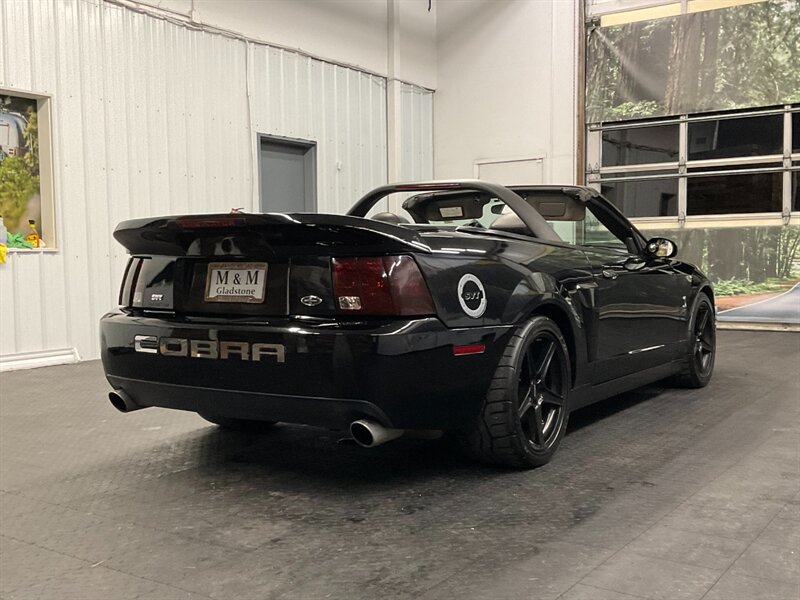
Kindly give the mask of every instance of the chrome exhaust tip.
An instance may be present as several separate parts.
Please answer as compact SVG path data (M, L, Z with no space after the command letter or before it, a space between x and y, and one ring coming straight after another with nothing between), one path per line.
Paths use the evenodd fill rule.
M111 404L118 410L123 413L126 413L145 408L135 403L125 391L121 389L116 389L108 393L108 397Z
M357 420L350 424L350 433L353 440L362 447L371 448L395 439L403 435L405 430L386 428L379 424L368 420Z

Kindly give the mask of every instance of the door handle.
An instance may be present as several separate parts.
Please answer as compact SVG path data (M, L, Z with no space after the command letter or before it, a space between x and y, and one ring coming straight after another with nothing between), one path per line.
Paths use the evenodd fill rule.
M612 280L617 279L618 275L618 273L612 270L608 269L603 269L602 272L602 276L607 279L611 279Z

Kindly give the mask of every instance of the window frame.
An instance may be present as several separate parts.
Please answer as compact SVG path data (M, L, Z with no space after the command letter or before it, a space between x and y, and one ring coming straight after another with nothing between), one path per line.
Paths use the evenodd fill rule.
M37 101L40 191L41 213L38 230L42 239L47 246L43 248L7 248L7 253L44 253L60 251L59 245L58 220L56 205L56 190L54 162L53 95L48 93L2 86L0 90L0 96L13 96Z
M678 122L651 122L647 127L643 126L624 128L626 127L606 127L601 130L600 143L601 143L600 158L601 171L605 170L610 172L633 171L638 166L647 168L642 170L673 168L677 168L679 164L679 159L672 161L665 161L652 163L632 163L628 165L613 165L603 166L603 162L605 153L603 150L605 143L613 144L613 142L607 142L603 138L603 134L607 132L620 131L625 131L639 129L663 127L670 127L678 125L678 131L677 150L680 156L681 146L680 127Z
M574 248L599 249L624 252L632 256L643 255L648 240L631 221L619 211L620 210L604 197L600 196L585 200L585 211L590 214L614 237L620 242L621 246L611 245L578 243L562 239L561 243ZM558 222L577 223L577 221L555 221ZM585 217L583 222L585 234ZM625 240L632 240L630 244ZM548 221L552 227L553 222Z
M800 219L800 211L792 211L791 185L793 172L800 171L800 152L792 152L792 117L800 112L800 104L788 104L783 106L732 112L674 116L630 122L596 123L587 125L585 174L587 185L599 191L603 183L672 179L678 179L678 216L633 217L631 222L643 228L686 227L731 226L742 226L743 220L759 224L785 224ZM688 128L690 123L764 116L783 115L783 152L779 154L693 160L688 160ZM687 183L689 178L756 174L760 173L782 173L782 208L781 212L751 213L713 213L688 215ZM660 163L638 164L607 167L602 167L603 131L679 124L679 160ZM704 169L731 167L718 171Z

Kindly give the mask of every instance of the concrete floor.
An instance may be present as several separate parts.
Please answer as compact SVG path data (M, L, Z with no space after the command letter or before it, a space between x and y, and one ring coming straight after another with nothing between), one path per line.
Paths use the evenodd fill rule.
M2 374L0 412L0 597L4 599L353 598L438 598L613 599L797 600L800 594L800 334L721 331L717 371L708 389L688 391L652 386L576 413L554 462L530 473L498 470L469 463L447 442L400 441L372 450L337 445L335 434L285 425L261 436L222 432L192 414L150 409L122 416L105 401L107 390L99 362Z

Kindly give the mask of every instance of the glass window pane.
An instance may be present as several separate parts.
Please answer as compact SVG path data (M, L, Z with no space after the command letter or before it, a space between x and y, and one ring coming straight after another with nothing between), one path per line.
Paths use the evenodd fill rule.
M800 212L800 171L793 171L792 174L792 187L791 196L792 200L791 205L791 210L794 211ZM793 166L800 166L800 163L793 163Z
M689 215L776 212L782 212L782 173L762 173L760 174L714 176L689 178L687 182L687 211Z
M609 247L627 250L627 245L596 217L590 205L580 220L566 221L547 221L566 243L604 247Z
M597 218L589 207L585 214L585 218L582 224L582 227L578 234L580 244L590 246L609 247L627 250L625 242L619 238L613 233Z
M601 182L601 193L628 217L678 216L678 177L670 179L660 179L640 181L620 182Z
M2 216L9 233L18 233L25 237L33 234L29 226L29 220L33 220L38 234L49 240L52 235L50 231L43 231L42 214L42 203L39 199L41 189L39 163L39 142L37 125L38 119L38 100L3 94L0 111L0 185L2 189ZM33 246L40 247L37 241Z
M618 166L666 162L674 162L678 160L678 150L679 126L677 124L605 131L602 134L602 166Z
M769 115L734 119L723 119L711 121L690 122L688 126L688 160L694 160L777 154L783 154L783 115Z
M800 112L792 114L792 152L796 153L800 152Z

